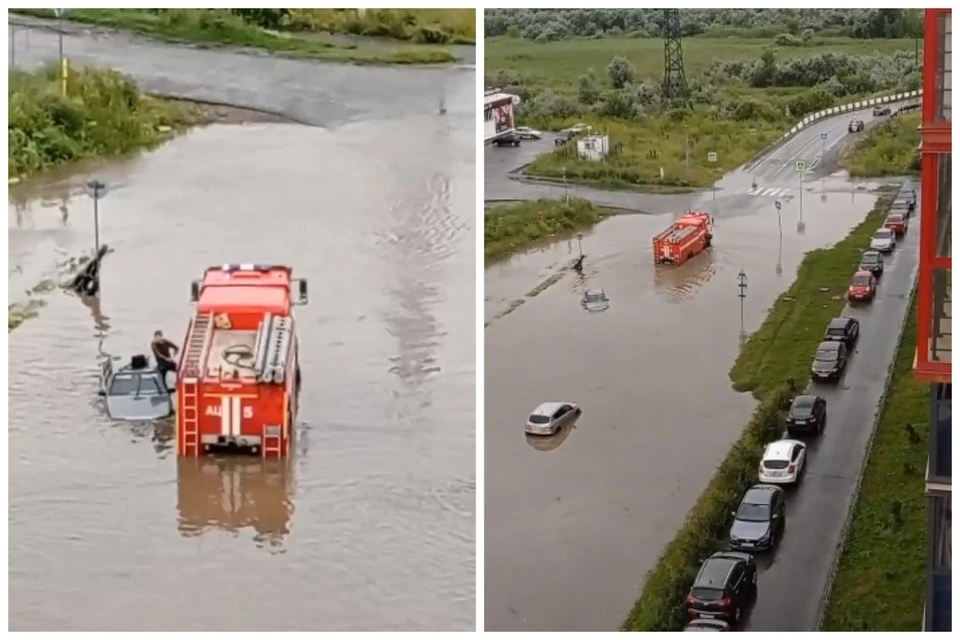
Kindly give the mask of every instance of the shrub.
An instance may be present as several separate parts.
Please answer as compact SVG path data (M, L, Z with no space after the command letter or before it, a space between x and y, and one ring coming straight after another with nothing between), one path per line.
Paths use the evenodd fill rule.
M572 198L568 201L543 199L533 202L495 206L489 209L484 217L484 241L485 261L494 260L561 232L587 227L600 221L603 216L601 210L587 200Z

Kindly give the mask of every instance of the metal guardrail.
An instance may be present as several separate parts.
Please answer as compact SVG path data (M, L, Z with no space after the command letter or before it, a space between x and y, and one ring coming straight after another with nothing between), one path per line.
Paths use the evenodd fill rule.
M860 489L870 456L876 433L883 415L885 405L889 395L892 378L897 362L897 355L903 343L905 326L910 316L916 291L916 285L919 274L915 272L913 280L912 292L902 319L893 356L887 371L884 383L884 389L880 399L879 407L875 415L870 435L858 473L850 505L841 532L840 543L835 552L830 572L821 596L817 619L816 631L820 630L825 619L831 596L834 582L842 559L849 532L857 506ZM901 186L900 193L909 184L919 196L919 191L916 184L906 183ZM919 221L920 210L918 196L918 207L914 214Z
M922 97L922 90L913 91L875 98L830 108L809 115L799 122L778 140L777 144L796 134L807 126L824 118L879 105L913 99Z

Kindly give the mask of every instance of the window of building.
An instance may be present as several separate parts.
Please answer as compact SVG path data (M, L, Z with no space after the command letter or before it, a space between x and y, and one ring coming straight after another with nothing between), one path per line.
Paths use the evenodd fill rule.
M938 160L938 177L936 253L937 257L951 257L952 253L951 247L952 241L952 198L951 183L952 153L940 153Z
M947 268L934 269L931 323L928 349L930 362L952 363L951 351L952 341L952 328L951 319L952 313L951 270Z
M952 571L952 552L951 543L952 521L952 509L949 496L942 496L938 495L931 498L931 507L933 511L933 529L932 533L933 551L933 571Z
M952 36L952 13L945 13L938 16L938 32L941 51L939 63L940 68L937 77L937 119L941 121L952 121L952 46L951 42Z

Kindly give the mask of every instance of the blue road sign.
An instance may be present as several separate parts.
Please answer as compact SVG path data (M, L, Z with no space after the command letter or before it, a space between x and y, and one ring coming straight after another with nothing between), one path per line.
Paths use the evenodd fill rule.
M827 140L827 134L826 132L822 132L820 136L821 140Z
M782 206L781 201L777 200L775 202L775 206L778 211L781 210Z

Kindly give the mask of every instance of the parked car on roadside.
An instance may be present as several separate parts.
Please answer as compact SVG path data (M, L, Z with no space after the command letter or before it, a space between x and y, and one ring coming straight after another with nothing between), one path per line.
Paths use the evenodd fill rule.
M879 251L873 250L863 252L858 268L858 270L868 271L879 279L883 275L884 267L883 256Z
M542 138L542 132L533 129L529 127L516 127L514 131L516 135L523 139L534 139L534 140Z
M512 132L508 132L496 138L493 142L494 146L501 147L508 146L519 147L522 140L520 136Z
M704 619L700 618L689 622L684 629L685 632L727 632L731 631L730 625L724 621L716 619Z
M870 241L870 248L877 250L883 253L890 253L896 248L896 237L893 230L885 228L881 228L876 231Z
M829 341L836 341L844 343L848 348L852 348L859 338L860 326L859 320L849 317L838 317L830 320L824 333L823 339Z
M884 227L893 230L898 237L902 236L906 233L908 226L907 218L901 214L894 213L887 216L884 223Z
M852 303L859 302L871 302L875 296L877 287L877 279L870 271L862 270L858 270L854 275L849 286L847 295L848 301Z
M811 369L811 378L815 381L837 381L842 375L847 362L847 346L842 342L829 340L820 343L814 357Z
M826 400L820 396L809 394L796 396L789 409L787 420L787 430L790 435L794 436L812 433L819 434L823 431L826 421Z
M757 574L757 567L754 559L750 554L736 551L716 552L704 561L685 600L687 615L690 620L701 619L719 619L735 624L741 620L743 613L749 606L756 592Z
M737 510L732 513L734 519L729 532L729 543L733 549L752 552L772 549L776 544L777 538L782 534L785 524L785 502L783 489L772 485L760 484L752 487L745 493Z
M805 466L807 446L802 441L789 439L774 441L767 445L759 466L758 476L759 482L766 484L795 484L799 481Z

